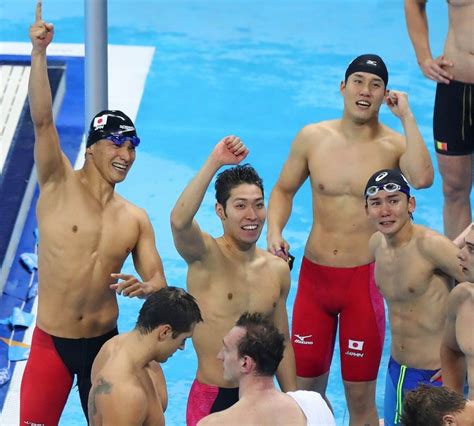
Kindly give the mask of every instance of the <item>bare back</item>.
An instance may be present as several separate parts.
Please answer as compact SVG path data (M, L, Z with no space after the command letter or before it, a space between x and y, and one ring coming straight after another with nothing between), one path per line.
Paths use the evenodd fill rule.
M244 424L248 425L271 426L285 426L289 425L296 426L307 426L307 419L303 412L294 399L284 393L274 391L268 394L261 392L258 396L254 395L243 397L235 404L223 412L216 413L205 419L204 425L239 425Z
M413 236L407 244L397 248L389 248L381 234L374 235L375 241L375 279L378 286L387 302L392 336L391 354L397 362L413 368L428 369L440 369L440 357L439 353L447 310L447 302L452 283L445 274L439 270L425 249L426 240L435 236L435 232L421 226L413 225Z
M234 325L241 314L246 311L263 313L272 317L278 305L285 302L286 296L282 298L283 289L282 276L288 276L288 268L282 260L260 249L256 249L254 259L243 262L239 253L222 238L215 239L208 235L203 233L208 253L201 261L189 263L187 282L189 292L197 299L204 321L196 325L193 337L193 343L198 356L198 367L197 378L201 383L214 385L222 387L236 387L237 383L231 383L223 378L222 362L217 359L217 355L221 348L224 337Z
M80 178L80 172L74 171L68 164L65 179L42 186L37 208L40 235L39 256L39 293L38 326L52 335L73 338L98 336L109 331L115 326L118 314L115 291L108 288L114 281L109 274L119 272L126 258L136 246L140 232L140 217L144 213L115 193L104 206L93 196L85 182Z
M446 57L454 64L452 71L455 80L468 83L474 83L474 2L471 0L448 0L449 20L449 29L445 44L444 53Z
M94 362L92 373L92 385L89 397L89 416L91 425L96 426L108 424L123 424L119 418L119 411L123 409L133 418L133 412L138 410L138 415L134 418L137 422L132 424L164 426L165 422L163 413L167 404L167 395L165 379L159 363L152 361L147 367L139 369L132 366L123 350L123 343L124 335L119 335L107 342L103 347Z
M306 245L305 254L311 261L322 265L347 267L367 264L372 260L368 250L368 240L375 230L367 220L365 213L363 193L367 180L375 171L385 168L398 168L399 160L404 151L404 144L401 135L382 125L378 126L373 138L362 141L348 140L341 131L341 120L335 120L307 126L301 134L308 165L308 171L312 188L313 218L313 225Z

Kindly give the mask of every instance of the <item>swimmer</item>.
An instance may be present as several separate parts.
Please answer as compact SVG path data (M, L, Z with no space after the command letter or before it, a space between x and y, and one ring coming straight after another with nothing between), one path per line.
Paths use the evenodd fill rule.
M370 238L369 249L375 260L375 281L388 306L391 335L391 357L389 362L386 381L384 407L384 421L386 426L399 424L403 399L406 392L422 383L438 386L442 385L439 371L441 364L439 352L447 310L447 300L454 283L452 278L459 280L463 277L457 256L459 250L452 241L428 228L413 224L411 218L415 210L415 198L410 195L410 188L406 179L398 170L385 169L377 172L369 179L365 188L366 208L368 219L379 230Z
M438 167L442 177L444 201L444 233L452 240L472 221L470 197L472 186L472 156L474 149L474 37L472 26L474 19L474 0L447 0L449 19L449 26L442 55L433 59L430 47L426 6L427 0L405 0L405 12L408 30L416 55L419 66L426 77L437 82L433 121L433 130ZM439 29L434 30L439 33Z
M474 225L470 224L465 234L463 249L459 252L458 257L464 276L464 282L456 286L451 293L448 300L448 310L441 348L441 365L445 385L463 395L465 378L467 373L469 387L468 398L474 401L474 334L473 330L474 318Z
M430 157L411 111L406 93L387 89L388 71L383 61L378 55L361 55L347 67L344 80L339 84L344 103L343 118L305 126L297 135L269 202L267 243L269 251L285 258L280 249L288 253L289 245L281 233L290 216L294 195L309 176L312 190L313 222L301 268L293 315L292 340L295 353L299 389L315 390L325 396L338 322L341 354L341 369L351 425L379 425L375 402L375 387L384 339L385 319L382 298L373 284L371 257L368 250L368 241L375 229L367 220L364 214L363 188L367 180L374 171L384 168L400 168L416 188L429 187L433 180L433 170ZM384 100L392 113L399 118L404 131L403 136L379 122L379 111ZM362 346L364 350L353 352L354 342Z
M253 313L244 313L225 337L222 342L222 347L217 357L222 363L225 377L238 382L239 386L239 401L231 407L223 411L209 415L199 422L197 426L225 425L238 424L244 419L243 423L251 425L269 426L288 425L299 426L314 425L335 426L334 418L327 404L318 393L307 391L298 391L285 394L275 388L274 375L283 356L284 346L284 336L268 321L264 319L262 315Z
M183 350L185 346L185 341L192 336L195 325L202 320L199 308L193 297L180 288L168 287L160 290L149 297L141 308L135 328L130 333L124 333L114 337L104 344L94 362L92 370L92 386L89 398L89 417L91 426L112 425L150 425L161 426L165 424L164 414L168 401L168 397L165 380L160 363L166 362L178 349Z
M250 165L238 165L247 157L248 149L238 137L228 136L218 142L204 164L179 197L171 214L171 225L176 248L188 265L187 284L188 290L197 300L202 312L204 321L196 326L193 342L198 358L198 370L188 398L187 415L187 425L192 426L209 413L224 410L238 401L238 382L223 376L222 365L217 358L223 339L243 312L251 310L268 316L288 341L288 319L286 309L286 301L290 285L290 274L287 262L255 246L262 231L266 216L262 179ZM223 226L223 236L216 238L201 230L194 218L201 204L209 184L219 169L225 165L237 165L218 174L215 184L216 200L215 211ZM293 350L288 343L276 375L282 391L295 390L296 381Z
M85 157L85 165L79 170L74 170L61 148L58 133L53 120L51 93L47 70L46 50L53 37L54 26L42 20L42 3L38 0L35 23L29 28L32 47L29 87L29 104L35 132L34 154L40 192L36 211L41 241L39 248L39 293L37 323L33 335L30 355L23 375L20 396L20 424L57 424L76 375L82 407L87 418L87 400L91 384L90 375L93 360L103 344L117 333L118 308L116 295L145 298L166 285L162 263L156 249L153 228L145 211L133 205L115 192L115 185L123 181L133 164L139 140L134 124L123 112L106 110L96 115L91 122ZM121 272L122 264L131 253L135 267L142 280Z
M422 385L416 389L408 392L404 402L401 424L405 426L474 426L474 402L466 400L460 395L455 392L444 387L433 387Z

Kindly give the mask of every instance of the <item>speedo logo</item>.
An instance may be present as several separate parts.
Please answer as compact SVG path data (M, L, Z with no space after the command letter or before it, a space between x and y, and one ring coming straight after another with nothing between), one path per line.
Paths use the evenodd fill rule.
M295 336L294 343L305 345L312 345L315 343L311 340L306 340L312 337L312 333L311 335L302 336L298 334L293 335Z

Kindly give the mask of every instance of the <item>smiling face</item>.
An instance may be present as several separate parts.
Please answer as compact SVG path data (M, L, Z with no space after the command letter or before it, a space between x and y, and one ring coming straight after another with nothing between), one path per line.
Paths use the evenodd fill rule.
M378 117L378 113L386 92L383 80L377 75L365 72L355 72L349 76L346 82L341 83L340 91L344 98L344 112L350 116L356 123L363 123Z
M462 269L464 274L467 281L474 283L474 230L472 226L465 238L465 246L459 251L458 257Z
M244 183L232 188L230 195L226 202L225 208L219 203L216 204L216 211L222 222L225 235L239 244L251 245L256 243L262 231L266 217L266 211L262 191L257 185Z
M135 146L129 141L124 142L122 145L116 145L111 141L103 139L87 148L87 153L91 158L96 168L105 180L113 184L115 184L123 181L135 160Z
M377 230L386 235L395 235L404 226L410 221L410 213L413 213L415 209L415 201L413 197L407 199L407 195L400 191L392 192L387 192L383 190L379 190L375 195L367 198L367 203L366 210L369 220L376 226Z

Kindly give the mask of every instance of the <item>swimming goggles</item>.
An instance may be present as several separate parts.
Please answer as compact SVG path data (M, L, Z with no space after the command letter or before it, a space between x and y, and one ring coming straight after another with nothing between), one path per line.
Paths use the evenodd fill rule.
M379 186L374 185L368 188L367 189L365 195L367 197L376 195L380 190L383 190L390 193L397 192L395 191L400 191L406 194L409 194L409 191L408 191L400 185L395 183L386 183L386 184Z
M125 136L120 133L113 133L115 134L110 134L106 136L103 138L112 142L116 145L118 146L122 146L125 142L130 141L130 142L134 147L138 146L140 142L140 138L136 136Z

